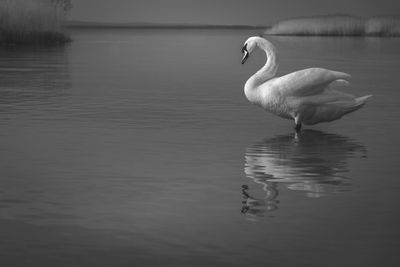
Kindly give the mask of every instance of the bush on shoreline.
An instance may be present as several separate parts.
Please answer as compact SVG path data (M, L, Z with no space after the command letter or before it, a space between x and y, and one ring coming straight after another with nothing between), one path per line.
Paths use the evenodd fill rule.
M307 17L285 20L275 24L270 28L263 32L268 35L305 35L340 36L400 36L400 17L382 17L362 18L345 15L330 15L326 16Z
M63 27L63 23L67 10L70 7L65 5L71 1L57 0L0 0L0 44L63 44L70 41L70 39L65 33Z

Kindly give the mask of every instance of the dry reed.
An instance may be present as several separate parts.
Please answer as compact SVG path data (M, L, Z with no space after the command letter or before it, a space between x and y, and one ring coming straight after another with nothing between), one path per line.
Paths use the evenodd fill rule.
M67 42L71 39L64 33L63 27L63 23L66 13L61 3L56 1L48 0L0 0L0 43L15 44L58 44Z
M316 35L339 36L400 36L400 17L385 17L361 18L345 15L330 15L328 16L322 16L308 17L285 20L277 23L265 31L265 34L274 35Z

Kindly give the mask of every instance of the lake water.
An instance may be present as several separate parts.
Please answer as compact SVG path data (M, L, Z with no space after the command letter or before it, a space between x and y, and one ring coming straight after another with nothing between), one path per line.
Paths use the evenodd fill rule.
M298 136L294 135L293 122L273 116L247 102L243 93L244 82L265 62L263 52L255 52L245 65L241 65L241 47L246 38L259 32L238 30L72 30L73 43L62 48L0 47L0 266L381 266L398 266L400 259L400 141L399 137L400 101L400 38L269 37L279 50L280 74L314 66L344 71L353 75L351 87L342 89L358 96L370 94L375 95L364 108L337 121L305 128Z

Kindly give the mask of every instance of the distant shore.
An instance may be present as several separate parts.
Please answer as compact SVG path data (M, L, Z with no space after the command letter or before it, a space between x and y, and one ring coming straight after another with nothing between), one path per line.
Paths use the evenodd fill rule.
M264 34L269 35L286 35L309 36L374 36L391 37L400 36L400 16L373 17L369 18L362 18L346 15L328 15L326 16L303 17L280 21L264 31Z
M195 24L173 23L168 24L139 22L135 23L108 23L96 22L74 21L66 21L64 25L68 28L121 28L144 29L264 29L267 27L263 25L213 25Z

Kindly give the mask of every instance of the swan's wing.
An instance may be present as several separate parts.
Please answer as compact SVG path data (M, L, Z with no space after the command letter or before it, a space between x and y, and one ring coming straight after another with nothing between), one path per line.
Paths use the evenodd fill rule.
M350 85L350 82L346 80L342 79L337 79L339 80L336 80L330 83L329 86L346 86Z
M316 123L332 121L338 119L344 115L348 113L352 112L360 108L365 104L367 99L372 96L367 96L356 98L352 95L344 93L339 91L333 90L328 90L323 93L302 98L293 97L298 99L298 109L302 119L303 123L311 125Z
M321 68L310 68L288 74L284 76L276 78L272 81L272 86L279 90L279 93L285 96L307 96L319 94L327 88L329 84L333 83L337 84L346 85L348 84L348 80L351 76L348 74L341 72L333 71Z

